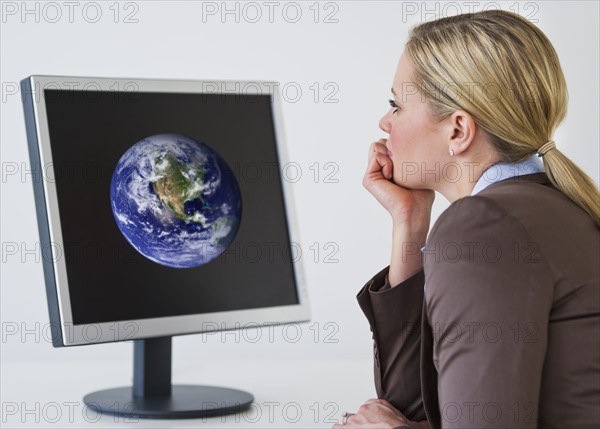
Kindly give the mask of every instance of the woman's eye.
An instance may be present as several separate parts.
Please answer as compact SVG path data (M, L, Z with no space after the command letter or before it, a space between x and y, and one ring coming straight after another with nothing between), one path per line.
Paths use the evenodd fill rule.
M388 101L391 107L394 108L395 108L394 113L396 113L399 109L399 108L396 104L394 100L390 99Z

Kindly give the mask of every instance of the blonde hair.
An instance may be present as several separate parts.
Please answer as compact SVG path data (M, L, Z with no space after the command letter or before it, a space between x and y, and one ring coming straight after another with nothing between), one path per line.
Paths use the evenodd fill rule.
M530 156L551 139L556 129L566 116L568 95L565 79L556 53L550 41L541 30L527 20L513 13L500 10L487 10L479 12L452 16L422 23L412 28L405 50L413 66L415 84L428 102L433 117L439 122L458 109L468 112L485 132L503 162L518 162ZM558 149L554 148L543 155L545 171L551 183L591 216L596 225L600 227L600 197L594 181Z

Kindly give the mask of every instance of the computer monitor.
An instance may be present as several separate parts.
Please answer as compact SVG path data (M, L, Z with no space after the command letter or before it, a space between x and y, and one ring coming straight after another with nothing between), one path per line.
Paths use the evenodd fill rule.
M21 84L38 222L53 345L57 347L124 341L134 341L134 385L91 393L84 398L85 404L101 412L145 418L185 418L216 415L240 411L254 400L251 394L233 389L205 386L171 385L171 336L310 320L290 182L282 174L287 163L278 83L274 82L174 80L56 76L29 76Z

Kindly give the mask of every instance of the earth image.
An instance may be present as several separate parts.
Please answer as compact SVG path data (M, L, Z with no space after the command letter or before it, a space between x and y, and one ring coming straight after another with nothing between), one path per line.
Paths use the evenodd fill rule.
M209 146L186 136L175 134L160 134L145 138L129 148L119 160L113 173L110 188L110 195L112 211L118 227L126 239L140 254L157 263L174 268L189 268L205 264L218 257L234 240L241 220L242 202L238 183L227 163Z

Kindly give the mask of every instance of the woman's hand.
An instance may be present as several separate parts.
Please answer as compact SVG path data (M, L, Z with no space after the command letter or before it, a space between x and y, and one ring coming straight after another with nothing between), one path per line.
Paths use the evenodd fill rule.
M379 202L391 214L394 224L413 225L423 227L428 226L430 222L431 209L435 196L435 191L428 189L409 189L396 184L393 180L393 164L385 144L388 140L383 138L370 145L368 167L363 179L363 185Z
M388 401L381 399L370 399L358 409L357 413L350 416L347 420L345 424L335 424L332 429L392 429L405 427L412 429L429 429L428 421L417 422L413 422L407 419L401 412L396 409Z

